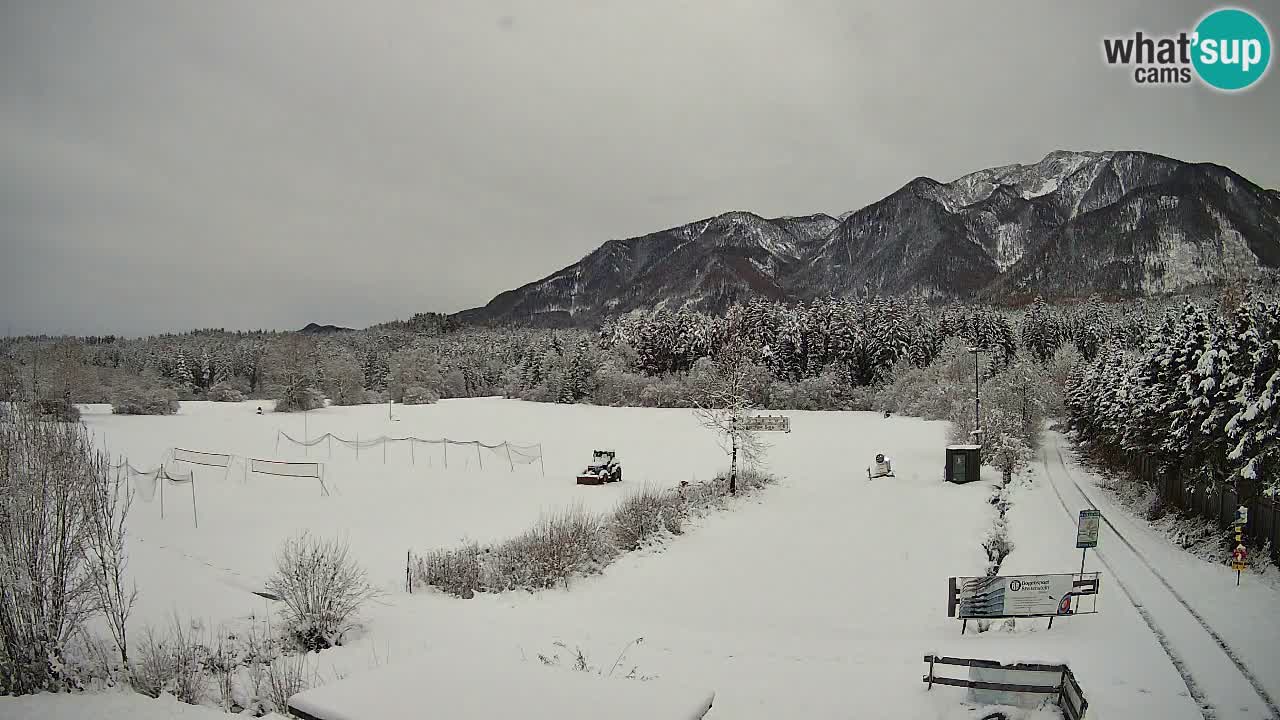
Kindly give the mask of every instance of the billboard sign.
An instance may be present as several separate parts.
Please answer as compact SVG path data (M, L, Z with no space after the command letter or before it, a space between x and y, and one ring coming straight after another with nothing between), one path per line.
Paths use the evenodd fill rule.
M1096 574L1083 575L1069 574L1050 574L1044 575L995 576L991 577L955 577L950 579L949 617L963 618L1047 617L1078 614L1074 598L1084 595L1097 595L1098 581Z

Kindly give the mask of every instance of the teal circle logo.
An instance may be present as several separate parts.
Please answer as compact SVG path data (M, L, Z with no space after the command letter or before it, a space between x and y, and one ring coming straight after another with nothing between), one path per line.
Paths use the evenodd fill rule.
M1231 91L1244 89L1256 83L1266 73L1271 56L1271 41L1266 27L1257 17L1241 9L1228 8L1216 10L1204 17L1195 28L1192 62L1201 79L1210 86L1220 90Z

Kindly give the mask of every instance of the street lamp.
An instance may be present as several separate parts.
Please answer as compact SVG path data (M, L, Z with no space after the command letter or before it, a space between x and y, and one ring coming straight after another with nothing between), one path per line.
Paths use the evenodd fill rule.
M974 430L972 434L976 444L980 437L980 412L979 407L980 403L979 398L980 388L979 368L978 353L988 352L988 349L976 346L972 346L967 349L974 355L975 399L974 403L975 423Z

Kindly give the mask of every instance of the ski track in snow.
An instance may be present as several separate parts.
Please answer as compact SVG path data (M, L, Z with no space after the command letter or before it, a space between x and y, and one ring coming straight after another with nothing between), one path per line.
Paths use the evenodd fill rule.
M1261 717L1280 720L1280 709L1258 678L1226 641L1185 599L1168 580L1104 513L1102 521L1128 551L1130 570L1136 568L1149 574L1158 584L1142 583L1130 572L1128 584L1122 578L1121 568L1127 563L1114 561L1123 556L1094 549L1095 554L1111 572L1117 584L1141 615L1179 673L1206 720L1228 717L1251 717L1248 706L1241 706L1239 699L1249 695L1238 687L1238 682L1222 682L1224 675L1245 681L1269 714ZM1041 461L1048 480L1065 512L1074 520L1075 516L1066 502L1058 477L1063 477L1090 508L1099 509L1072 474L1063 457L1058 435L1049 434L1056 461L1053 465L1042 450ZM1168 625L1180 624L1179 631L1193 627L1188 618L1204 633L1198 638L1185 632L1169 633ZM1194 643L1203 647L1211 643L1219 652L1186 652L1187 646ZM1153 588L1163 588L1164 593L1143 594ZM1223 669L1224 660L1229 662L1234 671ZM1140 588L1136 595L1132 588ZM1212 672L1213 679L1206 678Z

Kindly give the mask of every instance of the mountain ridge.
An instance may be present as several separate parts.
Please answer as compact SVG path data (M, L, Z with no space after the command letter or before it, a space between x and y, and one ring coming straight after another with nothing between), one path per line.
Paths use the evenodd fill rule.
M1280 191L1261 188L1228 168L1212 163L1188 163L1161 155L1133 150L1079 151L1056 150L1033 164L1013 164L973 171L946 183L921 175L873 204L833 216L825 213L768 218L740 209L632 238L609 240L579 260L545 277L499 294L484 306L455 314L462 322L513 322L546 325L578 324L637 309L682 308L714 312L751 297L801 301L820 296L865 293L908 294L939 301L1017 302L1035 295L1068 300L1096 293L1119 297L1156 296L1280 266Z

